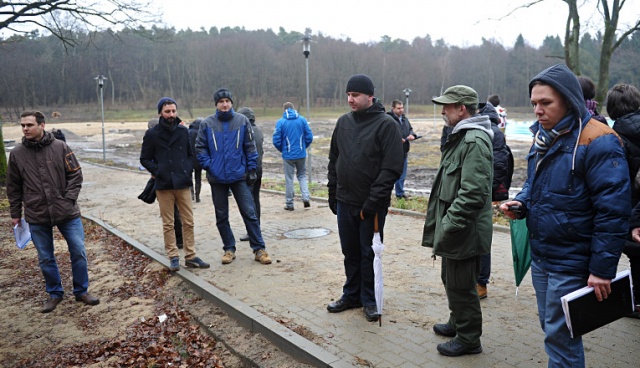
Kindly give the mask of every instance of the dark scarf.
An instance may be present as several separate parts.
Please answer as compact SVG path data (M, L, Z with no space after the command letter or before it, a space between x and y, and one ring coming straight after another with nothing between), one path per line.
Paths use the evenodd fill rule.
M227 122L231 120L233 118L234 110L232 107L229 111L225 112L219 111L221 110L216 110L216 115L217 119L223 122Z
M537 155L536 158L536 170L548 151L555 141L557 137L569 131L573 122L574 116L575 115L571 114L566 116L550 130L544 130L540 124L540 128L536 134L534 140L534 147Z

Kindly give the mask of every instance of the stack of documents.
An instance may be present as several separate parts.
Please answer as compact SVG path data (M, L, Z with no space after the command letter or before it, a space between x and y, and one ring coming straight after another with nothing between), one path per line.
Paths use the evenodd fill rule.
M24 218L21 218L20 223L13 227L16 244L19 249L23 249L31 240L31 235L29 225Z
M625 270L618 273L611 284L611 293L607 298L600 302L596 299L594 288L586 286L562 297L561 299L567 325L571 333L572 337L580 336L621 318L634 312L633 287L630 270Z

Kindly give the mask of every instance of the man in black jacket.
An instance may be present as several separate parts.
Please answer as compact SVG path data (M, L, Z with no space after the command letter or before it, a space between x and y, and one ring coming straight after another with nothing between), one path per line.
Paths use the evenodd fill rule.
M338 119L332 136L329 155L328 174L329 205L332 212L337 215L339 233L345 268L346 278L341 298L327 306L328 312L335 313L363 306L366 319L372 322L378 320L374 288L373 251L371 247L374 233L374 221L377 221L381 238L388 208L390 204L390 193L394 184L402 173L404 157L400 132L394 120L386 114L383 106L374 96L374 84L368 76L360 74L350 77L346 90L351 111Z
M170 97L162 97L158 103L159 124L148 130L144 135L141 152L140 163L156 178L156 193L162 219L165 250L170 260L170 271L176 271L180 270L179 255L174 228L174 205L177 205L182 219L183 243L185 254L185 266L197 268L209 268L209 264L196 257L194 235L193 229L194 225L190 194L193 153L189 141L188 129L180 124L181 120L177 115L177 102Z
M394 100L392 103L392 111L387 112L396 122L400 130L403 144L404 158L404 162L403 171L400 177L395 184L395 193L397 198L407 199L408 197L404 191L404 184L407 172L408 164L408 153L410 149L410 142L416 139L417 135L413 131L412 127L408 119L404 113L404 106L402 102L398 100Z

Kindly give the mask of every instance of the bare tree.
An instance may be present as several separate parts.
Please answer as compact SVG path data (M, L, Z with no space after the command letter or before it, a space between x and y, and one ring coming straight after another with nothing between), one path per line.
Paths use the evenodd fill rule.
M16 33L27 34L32 32L33 28L46 30L63 42L65 49L77 45L78 41L73 35L73 31L81 30L94 31L113 26L134 28L140 25L154 20L158 16L147 9L153 9L150 1L104 0L100 1L94 0L46 0L41 1L0 1L0 30L6 29Z

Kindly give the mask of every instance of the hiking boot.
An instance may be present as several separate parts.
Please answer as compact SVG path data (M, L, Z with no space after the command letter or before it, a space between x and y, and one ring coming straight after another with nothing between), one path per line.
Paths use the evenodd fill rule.
M94 306L94 305L98 305L100 301L98 298L93 296L88 293L86 293L82 295L76 295L74 299L78 302L82 302L87 305Z
M62 298L50 297L44 304L41 313L49 313L56 309L57 305L62 301Z
M468 354L478 354L482 352L482 348L480 344L476 347L468 347L459 343L454 339L444 343L438 344L437 347L438 352L443 355L453 357L460 356Z
M362 307L362 303L359 301L349 301L342 299L340 299L327 305L327 310L331 313L338 313L349 309L358 308Z
M479 299L483 299L487 298L487 287L486 285L484 286L480 284L476 284L477 293L479 298Z
M448 337L454 337L456 336L456 332L455 328L446 323L442 324L435 324L433 327L433 331L438 335Z
M185 265L186 267L195 268L209 268L210 266L211 265L203 261L198 257L194 257L194 258L189 260L185 260Z
M288 211L294 211L294 207L292 206L285 206L284 209Z
M230 250L225 252L222 258L222 264L228 264L232 263L235 258L236 258L235 253L234 251L230 251Z
M170 263L169 270L173 272L179 271L180 270L179 257L174 257L170 259Z
M271 264L272 262L268 254L265 250L261 249L255 252L255 261L257 261L261 263L262 264Z
M304 207L305 208L310 208L310 206L311 206L309 201L303 201Z
M247 234L243 235L245 236L240 237L240 241L249 241L250 239L249 235Z
M176 245L178 249L183 249L183 243L181 242L177 242Z

